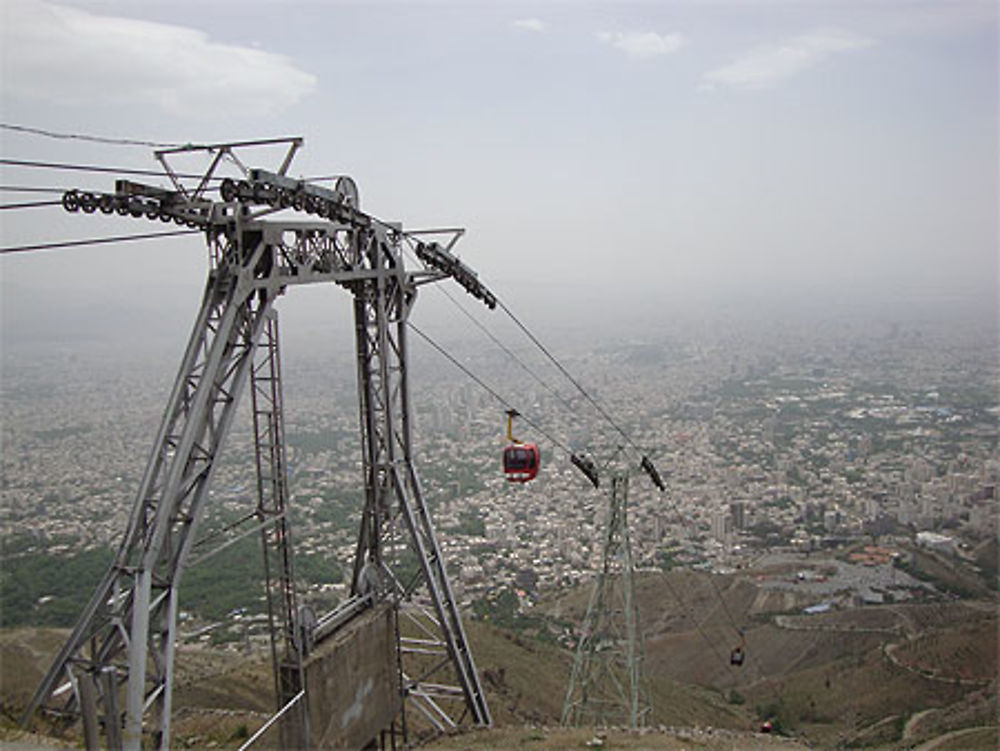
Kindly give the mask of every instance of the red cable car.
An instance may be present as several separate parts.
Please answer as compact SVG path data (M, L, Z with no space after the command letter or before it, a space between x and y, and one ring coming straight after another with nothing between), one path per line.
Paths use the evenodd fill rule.
M519 442L512 434L512 426L513 418L519 414L516 410L508 410L507 438L510 444L504 448L503 459L503 469L508 481L522 483L531 481L537 476L540 466L540 454L536 444Z

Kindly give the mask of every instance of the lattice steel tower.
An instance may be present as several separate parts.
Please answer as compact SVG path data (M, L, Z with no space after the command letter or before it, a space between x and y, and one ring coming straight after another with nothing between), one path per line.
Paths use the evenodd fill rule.
M205 233L211 262L203 299L137 494L125 536L109 569L37 691L24 717L27 722L41 707L71 720L82 718L87 746L131 749L169 747L179 588L182 571L201 555L198 526L210 501L208 490L245 386L251 384L257 471L257 498L240 533L263 536L277 703L285 747L326 743L309 711L322 697L308 674L309 661L330 636L345 633L366 614L382 613L394 646L385 691L398 699L389 716L366 719L352 742L360 745L406 728L406 706L417 710L424 726L444 730L466 721L489 726L491 719L414 463L407 371L407 322L419 285L451 277L492 308L497 301L450 252L463 230L409 232L361 212L353 180L343 177L330 190L286 175L301 138L194 146L154 152L173 188L167 189L118 180L113 195L69 191L62 200L66 210L122 215L180 224ZM288 516L278 336L273 303L292 286L323 283L339 284L353 295L364 493L349 599L334 611L317 617L297 606ZM274 172L244 167L243 150L264 146L282 151ZM193 183L174 168L183 155L209 156L211 164ZM422 264L415 272L405 269L404 249L412 249ZM219 179L230 164L238 168L238 180ZM406 550L417 565L403 571L399 562Z
M643 673L644 652L639 617L639 610L634 591L634 570L627 514L628 474L613 474L611 482L601 565L590 596L562 713L562 725L567 726L601 726L616 725L636 728L645 726L650 720L651 704Z

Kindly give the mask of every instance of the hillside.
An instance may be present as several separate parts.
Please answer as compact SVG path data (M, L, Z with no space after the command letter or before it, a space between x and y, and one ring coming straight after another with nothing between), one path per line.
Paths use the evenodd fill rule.
M704 751L761 751L772 750L799 751L808 747L793 739L773 735L708 727L681 728L665 727L641 731L580 729L526 726L472 732L438 739L422 747L430 751L506 751L510 749L522 749L526 751L575 751L588 748L605 750L630 749L634 751L687 751L694 748Z
M642 575L636 585L646 640L648 670L653 680L671 679L684 686L698 686L739 702L755 718L772 717L782 728L818 748L847 744L862 747L897 744L905 739L913 745L946 732L983 725L996 727L997 607L995 600L942 601L836 608L810 616L803 609L822 600L807 588L778 590L761 586L758 572L722 576L686 571ZM586 593L576 589L544 603L540 607L554 617L578 622L586 608ZM747 660L741 668L729 665L729 650L739 641L738 628L745 632Z
M802 609L816 600L806 589L780 591L764 587L754 574L721 576L681 571L640 576L637 585L647 652L646 665L654 710L647 735L613 734L603 739L603 748L756 748L799 747L754 732L765 717L806 747L913 747L953 732L965 744L976 744L996 726L997 610L993 601L949 601L839 608L808 616ZM489 733L438 740L430 748L579 748L595 738L589 731L557 731L572 662L572 652L544 635L579 624L586 606L586 587L561 592L530 609L533 615L505 628L480 618L467 618L467 631L497 728ZM236 747L271 711L271 675L266 657L204 647L178 649L174 736L197 748L214 741L221 748ZM47 629L19 629L0 632L0 700L8 729L20 713L65 633ZM747 660L741 668L729 665L728 655L736 634L734 623L746 631ZM550 632L537 624L552 623Z

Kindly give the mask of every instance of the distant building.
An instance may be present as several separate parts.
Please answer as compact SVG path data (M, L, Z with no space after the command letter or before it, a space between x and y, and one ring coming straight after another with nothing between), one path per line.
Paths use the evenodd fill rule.
M730 514L732 521L732 528L739 531L746 529L746 502L742 500L737 500L730 503Z
M927 531L917 532L916 541L918 546L944 553L953 554L955 551L955 542L953 538L933 532Z
M898 526L897 519L892 515L880 513L876 518L866 520L863 524L862 530L865 534L881 536L896 533Z
M733 520L729 513L725 511L720 511L712 516L712 536L719 541L725 541L732 532L733 526Z
M824 528L829 532L835 531L840 526L841 520L841 516L839 510L833 509L824 512L823 517Z

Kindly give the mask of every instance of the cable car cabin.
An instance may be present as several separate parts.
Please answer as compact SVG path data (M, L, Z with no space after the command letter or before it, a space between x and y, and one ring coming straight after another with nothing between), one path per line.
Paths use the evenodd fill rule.
M529 482L537 476L540 464L540 455L536 444L524 443L506 446L503 455L503 469L508 481L515 482Z
M744 631L740 629L739 633L740 639L740 643L735 646L731 651L730 658L730 664L734 666L740 666L744 663L746 652L746 640Z
M532 443L523 443L515 438L512 431L513 419L520 415L514 408L507 410L507 440L511 443L504 449L503 460L503 469L508 481L525 483L533 480L538 474L540 463L540 455L537 445Z
M730 659L731 665L740 666L744 664L745 653L741 645L736 647L731 651Z

